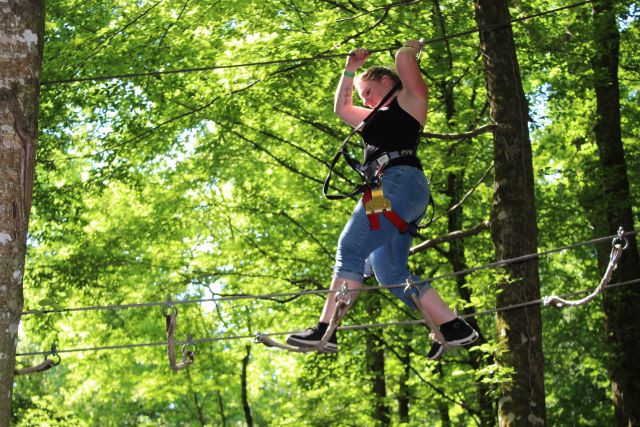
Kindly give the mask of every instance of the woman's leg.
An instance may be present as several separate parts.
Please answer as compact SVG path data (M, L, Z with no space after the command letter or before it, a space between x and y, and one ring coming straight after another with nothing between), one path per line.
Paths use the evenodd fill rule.
M425 315L432 319L438 326L455 319L457 317L454 312L450 309L449 305L443 300L434 288L430 288L423 292L422 292L419 298L420 305L420 309L423 313Z
M335 311L336 303L335 297L337 292L341 290L343 284L347 285L350 291L351 297L351 306L355 301L359 292L357 292L362 286L362 282L360 281L346 279L338 277L334 277L331 283L330 290L336 292L330 292L327 296L320 318L320 322L329 324Z
M330 289L338 292L345 282L350 289L361 289L364 278L366 260L375 249L382 246L398 233L398 229L385 219L381 222L379 230L372 231L362 200L356 206L349 220L342 231L338 244L334 269L334 273ZM319 324L298 334L292 334L287 339L288 344L300 347L315 347L320 341L326 331L336 306L335 298L336 292L331 292L327 296L320 318ZM325 348L325 351L337 352L337 340L334 332ZM353 302L357 296L357 292L353 292L351 298Z

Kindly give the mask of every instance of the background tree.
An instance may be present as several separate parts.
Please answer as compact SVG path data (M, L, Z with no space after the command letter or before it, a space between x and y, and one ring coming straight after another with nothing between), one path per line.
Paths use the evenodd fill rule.
M506 2L485 1L481 0L475 3L476 19L479 28L488 98L493 122L497 124L494 134L494 197L491 220L492 236L498 260L505 260L536 252L537 248L537 230L532 157L528 129L528 105L523 91L514 40L511 27L505 24L511 20ZM499 312L497 320L498 335L504 346L498 356L498 362L504 366L513 369L513 379L502 384L498 412L500 425L546 425L546 415L541 337L542 331L540 307L535 306L516 311ZM506 306L540 299L538 264L536 259L506 266L505 276L497 286L497 306Z
M0 46L3 65L0 70L0 178L0 361L0 426L8 426L11 413L18 333L23 305L23 281L29 219L31 209L36 143L38 131L39 83L42 59L44 20L44 6L42 1L4 2L0 3Z
M620 40L616 19L616 12L613 1L594 1L594 44L595 54L592 60L596 106L594 137L598 148L600 185L598 208L595 213L594 234L605 233L614 234L619 226L629 231L635 230L632 209L632 200L621 132L620 94L618 76ZM640 400L640 372L637 368L633 355L640 351L640 333L636 330L640 322L640 313L632 307L640 302L640 290L637 286L612 290L604 295L604 306L607 330L607 340L614 355L609 362L612 384L612 391L618 425L623 426L640 424L640 407L631 403ZM635 235L628 237L628 247L616 275L617 282L626 282L640 277L640 259ZM608 247L601 244L598 248L598 262L600 271L604 272L609 262Z

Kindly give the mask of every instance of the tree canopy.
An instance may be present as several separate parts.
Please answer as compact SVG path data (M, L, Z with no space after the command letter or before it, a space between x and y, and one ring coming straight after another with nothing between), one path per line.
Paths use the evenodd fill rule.
M350 129L333 114L333 92L343 68L345 55L356 46L375 51L370 63L392 65L394 50L409 38L426 40L420 66L430 87L430 113L419 153L431 182L435 220L414 244L450 234L446 211L464 196L460 230L479 229L461 241L467 267L483 266L496 260L488 227L477 227L489 219L492 196L493 139L490 132L464 138L446 138L441 134L461 134L491 123L472 3L442 0L400 2L357 0L260 1L174 0L88 2L63 0L47 3L36 174L25 280L25 310L19 335L19 368L40 362L42 356L27 356L58 346L62 363L45 373L15 377L14 425L277 425L282 426L431 425L492 425L500 383L512 375L494 362L500 351L495 334L496 282L508 280L500 267L469 272L462 290L456 286L450 240L413 252L410 267L423 278L430 278L446 300L461 311L473 307L485 341L472 349L447 353L441 363L426 360L430 336L424 325L401 326L392 323L420 319L385 290L364 292L344 325L392 324L340 332L340 354L290 354L252 343L254 334L298 331L316 322L325 294L318 291L328 288L337 238L356 200L331 202L322 198L322 185L331 157ZM524 90L529 103L538 228L538 250L543 251L592 239L601 176L594 139L593 26L590 2L536 0L511 4L512 24ZM609 425L613 418L602 305L599 299L584 307L561 310L543 308L543 341L547 414L549 425ZM638 129L640 74L638 3L624 0L615 5L620 41L622 134L633 199L640 197ZM600 279L594 245L586 244L539 258L541 294L562 294L594 288ZM192 336L197 342L194 365L176 373L169 368L164 345L167 337L162 305L143 304L166 301L168 294L174 301L207 300L177 306L176 340ZM341 164L333 183L344 190L358 178ZM453 177L463 194L452 194ZM374 386L384 380L384 396ZM349 147L358 156L360 146Z

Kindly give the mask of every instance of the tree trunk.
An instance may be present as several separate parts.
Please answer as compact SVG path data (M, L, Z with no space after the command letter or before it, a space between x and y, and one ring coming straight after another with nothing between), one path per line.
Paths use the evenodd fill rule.
M224 405L221 392L218 389L217 394L219 411L220 415L220 419L221 423L219 424L223 427L226 427L227 423L226 422L226 417L224 409Z
M31 204L37 131L37 120L39 105L39 84L44 38L44 2L36 0L10 1L0 0L0 54L3 64L0 68L0 426L8 426L11 416L11 408L18 330L23 304L23 281L28 225Z
M380 338L377 333L366 334L366 357L370 375L371 375L371 385L374 396L374 408L373 418L377 421L377 425L384 426L390 425L390 412L386 402L387 393L386 392L385 369L384 351L381 345Z
M612 0L599 0L594 3L594 32L596 52L592 65L595 78L595 86L597 115L594 130L598 151L602 180L599 201L601 216L594 224L596 236L614 234L621 225L626 232L634 229L631 197L621 133L618 69L620 39ZM640 323L640 286L628 286L609 290L604 293L604 306L607 337L611 356L608 362L611 380L616 419L619 426L631 426L640 425L640 370L635 359L640 352L640 334L638 330ZM613 282L640 278L640 259L635 235L628 238L629 245L623 254L613 278ZM604 272L609 261L610 245L598 246L600 271Z
M243 408L246 422L248 427L253 427L253 421L248 399L247 380L247 369L250 357L251 350L251 346L250 344L246 346L246 356L242 360L241 385L241 395Z
M411 400L411 391L408 382L411 370L411 347L405 343L401 350L402 353L399 359L403 366L402 374L399 379L399 390L397 398L398 406L398 415L400 424L409 424L409 408Z
M385 356L379 332L375 330L365 335L366 346L365 347L368 371L371 376L371 386L374 397L373 418L377 421L377 425L384 426L390 425L390 410L386 402L387 394L386 390L385 369ZM368 314L373 319L378 318L381 310L380 303L380 299L367 295L363 301Z
M475 0L475 16L480 32L480 39L487 92L492 118L497 125L494 135L494 163L495 167L494 194L491 218L491 232L498 261L536 252L537 247L537 231L531 146L527 127L528 107L522 87L511 26L503 25L511 20L506 0ZM497 312L498 339L505 351L499 354L497 360L500 367L513 369L512 381L503 383L500 388L501 394L498 404L498 416L500 426L546 425L540 307L536 305L531 307ZM505 278L498 283L496 303L498 307L540 299L538 267L537 259L529 261L509 264L504 268Z

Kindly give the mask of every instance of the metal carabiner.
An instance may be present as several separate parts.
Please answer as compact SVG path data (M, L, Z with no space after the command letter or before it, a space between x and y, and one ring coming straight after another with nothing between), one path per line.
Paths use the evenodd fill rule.
M343 282L340 291L337 292L335 298L336 303L341 302L347 306L351 305L352 301L352 296L348 286L346 282Z
M619 227L617 234L617 235L612 241L612 247L614 247L619 246L622 250L626 250L628 246L628 241L625 236L625 231L624 233L623 227Z

